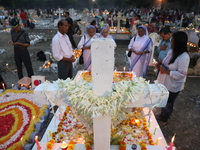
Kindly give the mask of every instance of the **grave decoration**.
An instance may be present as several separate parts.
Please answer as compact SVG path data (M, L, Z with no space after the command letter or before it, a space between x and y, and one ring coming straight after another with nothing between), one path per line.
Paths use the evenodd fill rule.
M144 149L152 145L154 146L150 148L162 150L165 149L165 146L157 145L153 145L159 140L151 140L152 136L152 131L148 132L146 125L148 119L148 124L151 124L151 117L155 123L155 119L151 112L154 107L165 107L169 92L163 85L156 83L151 85L145 79L138 77L134 77L133 80L127 81L124 80L113 84L114 54L114 42L110 39L93 39L91 47L92 67L92 84L89 83L81 78L79 73L74 80L58 80L52 83L46 82L38 86L34 91L35 97L38 97L40 104L51 104L52 106L57 105L61 106L57 112L62 117L55 117L55 124L59 118L59 124L56 132L52 136L54 140L58 140L58 142L66 141L62 138L66 138L69 140L74 140L75 143L75 149L79 149L76 146L82 146L78 142L85 143L85 149L88 150L92 147L96 150L109 150L111 148L110 144L117 144L120 149L131 149L130 144L137 144L138 149ZM144 112L139 108L132 109L134 107L149 107L149 110ZM63 106L67 106L70 105L72 106L67 108L64 114L63 112ZM89 136L84 137L84 133ZM59 146L56 142L55 146ZM65 137L66 134L70 136ZM58 148L53 147L54 150ZM114 143L110 142L115 141Z
M1 150L6 149L11 149L20 150L30 144L32 146L34 141L30 140L30 136L33 132L38 133L38 129L39 131L41 126L39 126L36 130L35 127L38 126L38 123L41 124L41 118L44 118L44 114L45 116L44 110L48 110L46 105L42 106L39 104L34 103L34 98L33 91L26 90L22 91L11 90L7 90L0 94L0 142L0 148Z

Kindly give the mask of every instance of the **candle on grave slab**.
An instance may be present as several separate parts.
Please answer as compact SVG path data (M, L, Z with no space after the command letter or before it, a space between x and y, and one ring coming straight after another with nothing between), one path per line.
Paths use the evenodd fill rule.
M76 140L77 144L84 144L85 142L85 140L81 137Z
M5 86L3 82L2 85L5 92Z
M35 141L37 148L37 150L40 150L41 148L41 147L38 140L38 136L35 136Z
M156 126L154 130L153 135L155 135L157 130L159 127L160 126Z
M20 140L21 142L23 147L24 147L23 138L22 136Z
M35 117L34 115L32 118L32 119L34 122L34 124L36 124Z
M68 148L68 144L63 141L61 145L60 144L60 148L63 150L66 150Z
M151 127L151 123L152 121L151 119L148 123L148 127Z
M173 144L175 137L175 135L174 135L171 140L169 148L169 150L173 150L174 142Z
M161 138L163 137L159 137L157 138L156 139L156 143L154 144L158 145L159 140L163 139Z

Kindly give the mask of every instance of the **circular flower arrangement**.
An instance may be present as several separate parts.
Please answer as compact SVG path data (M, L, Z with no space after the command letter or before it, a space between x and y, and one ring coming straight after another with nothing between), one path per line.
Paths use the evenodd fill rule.
M32 102L30 102L34 100L34 96L32 91L23 91L7 90L0 95L0 102L2 102L0 105L0 150L5 149L12 149L19 150L23 149L22 147L22 143L26 145L26 140L30 139L30 134L35 130L34 127L34 122L38 122L40 118L44 111L37 105ZM35 116L35 120L32 120L33 116Z

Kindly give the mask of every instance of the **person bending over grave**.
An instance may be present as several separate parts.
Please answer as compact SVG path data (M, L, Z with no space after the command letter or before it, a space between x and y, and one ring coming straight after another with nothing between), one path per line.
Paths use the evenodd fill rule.
M148 36L148 32L146 27L141 25L139 26L138 27L138 31L137 36L133 37L130 42L128 46L129 51L133 52L131 54L130 60L131 58L130 71L135 71L136 76L141 77L145 77L148 67L151 55L152 47L152 41Z
M21 28L19 24L19 20L15 18L13 18L12 20L11 18L10 25L12 29L11 32L11 41L8 42L8 44L14 45L14 57L17 68L18 75L19 79L23 78L22 63L23 62L27 71L28 75L28 77L30 77L34 74L32 66L31 60L27 47L31 46L30 45L30 40L27 32Z
M64 80L68 78L72 78L73 68L72 62L74 62L75 61L74 54L73 52L71 43L69 39L68 35L64 34L68 32L69 25L67 21L63 19L64 20L60 20L57 25L58 29L58 30L57 34L53 37L52 42L52 50L53 56L58 62L57 61L58 67L58 78Z
M89 25L86 29L86 34L84 34L81 38L80 43L79 41L78 48L81 49L82 49L83 53L84 66L84 70L92 71L91 70L91 39L93 38L97 38L98 36L96 34L96 29L93 25Z
M171 115L173 111L173 107L175 100L177 97L180 91L184 89L184 84L186 80L187 74L190 58L188 52L187 45L188 37L186 33L182 31L177 31L179 32L176 32L172 35L171 48L167 55L162 62L162 64L156 64L157 69L161 69L157 78L158 82L164 85L168 89L169 93L169 95L166 107L161 109L161 113L157 118L160 122L162 125L166 125L168 120Z
M109 33L109 28L106 26L105 26L101 28L100 33L100 38L109 38L113 39L114 43L115 43L114 48L118 47L117 46L116 43L113 38Z

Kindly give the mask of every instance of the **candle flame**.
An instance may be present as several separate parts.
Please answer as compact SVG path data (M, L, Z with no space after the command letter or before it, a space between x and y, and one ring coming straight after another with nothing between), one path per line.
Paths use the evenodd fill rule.
M35 119L35 117L34 115L32 119Z
M161 138L163 137L158 137L159 140L163 139Z
M171 140L171 142L174 142L175 136L176 135L174 135Z
M138 123L139 121L140 120L136 119L135 122Z
M156 128L159 128L159 126L156 126Z
M24 140L23 139L23 137L21 137L20 141Z
M62 143L62 144L66 144L64 140Z
M38 136L35 136L35 139L38 139Z

